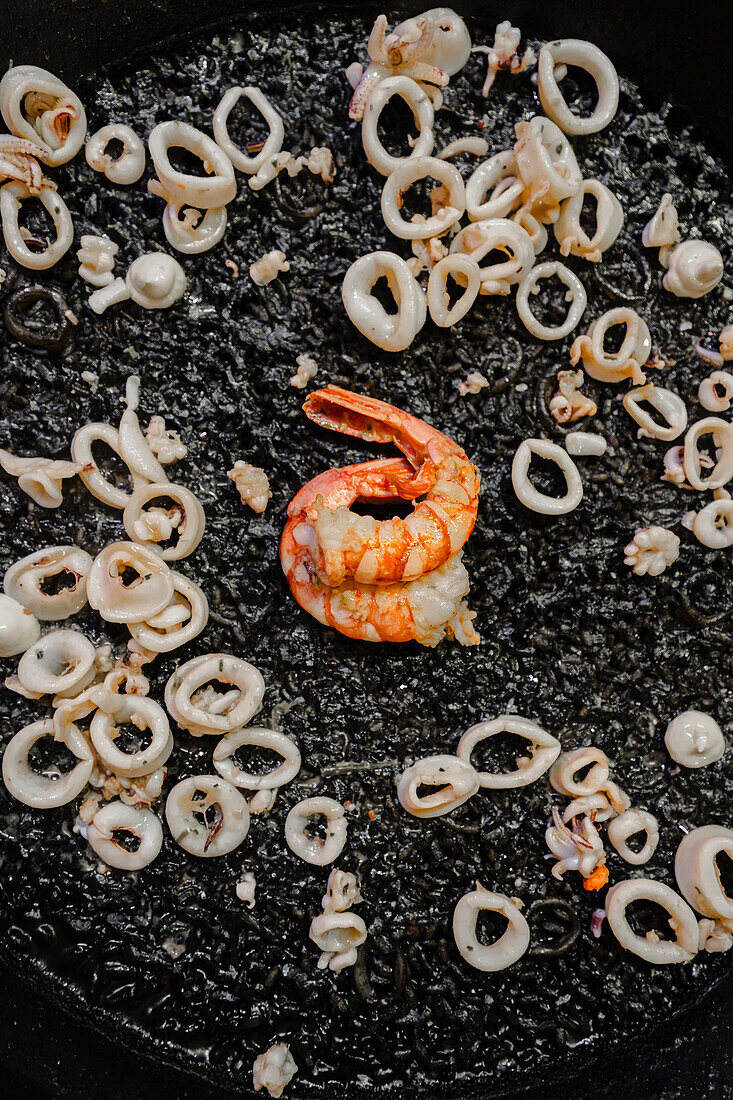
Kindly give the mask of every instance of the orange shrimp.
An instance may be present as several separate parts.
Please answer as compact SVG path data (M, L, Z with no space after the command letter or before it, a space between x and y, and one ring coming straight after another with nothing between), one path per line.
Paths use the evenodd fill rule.
M365 464L329 471L321 476L320 488L323 501L312 498L308 521L314 533L312 559L323 582L334 587L351 578L360 584L389 584L412 581L440 567L457 554L471 534L476 518L480 480L477 470L457 444L435 428L388 403L332 386L313 392L305 402L304 411L316 424L372 442L394 443L406 458L381 469L390 479L390 491L373 493L371 482L362 480ZM376 496L380 499L415 499L412 513L405 519L397 517L382 521L352 512L349 505ZM297 496L290 509L300 508Z

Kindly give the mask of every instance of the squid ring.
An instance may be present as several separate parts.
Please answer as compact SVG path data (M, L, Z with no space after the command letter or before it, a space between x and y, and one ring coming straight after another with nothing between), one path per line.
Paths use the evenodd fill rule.
M64 742L78 761L71 771L56 779L38 773L29 765L28 754L37 741L45 737L54 738L54 724L51 718L28 725L13 736L4 751L2 762L2 774L5 785L11 795L23 804L39 809L55 808L67 804L80 794L89 781L94 765L94 758L83 736L77 731L72 731Z
M73 545L44 548L34 552L19 560L9 567L4 576L4 592L33 613L39 621L55 621L68 618L82 609L87 601L87 578L92 566L92 559L87 552ZM43 587L46 580L66 573L73 583L53 594L45 592Z
M684 472L689 483L695 489L699 490L720 488L726 484L733 475L733 424L716 417L706 417L690 427L685 436L682 456ZM715 445L720 448L720 456L711 474L703 479L701 474L700 455L698 449L698 439L705 434L712 434Z
M512 284L519 283L531 269L535 261L535 253L531 238L524 228L516 222L504 218L488 219L466 227L457 234L451 245L451 254L466 254L477 263L486 255L496 250L509 254L506 261L478 268L481 281L480 294L509 295Z
M19 213L23 201L32 196L29 188L21 181L11 181L0 188L0 215L5 243L9 253L23 267L35 270L45 270L56 264L66 253L72 245L74 232L70 213L64 201L57 192L45 186L36 196L51 217L56 231L56 239L42 251L31 251L22 234L19 222Z
M384 350L392 352L402 351L410 345L425 323L428 310L424 293L404 260L392 252L376 251L360 258L351 265L344 278L342 296L347 315L362 335ZM386 278L397 307L396 315L388 313L371 291L381 276Z
M184 780L175 785L169 793L165 808L166 821L175 842L186 851L195 856L208 858L224 855L238 847L246 837L250 826L250 815L246 800L237 789L217 775L197 775ZM219 806L220 816L210 828L198 819L213 804ZM205 797L199 800L192 796L201 791Z
M157 815L147 807L136 808L121 801L115 800L100 808L95 815L86 833L87 841L100 858L109 866L128 871L140 870L154 861L161 850L163 839L162 825ZM131 834L139 840L138 846L133 852L115 839L114 833L119 831Z
M598 132L610 123L617 111L619 96L619 83L616 71L609 58L596 46L588 42L575 39L566 39L545 44L540 50L538 66L538 92L545 114L566 133L576 135L586 135ZM556 70L561 65L571 65L581 68L590 74L598 88L598 102L590 117L579 117L569 108L558 85Z
M409 157L390 173L384 185L381 198L381 211L386 227L398 238L409 240L422 240L443 235L458 221L465 210L465 187L459 171L454 165L431 156ZM424 178L438 179L448 192L448 202L439 212L422 221L405 221L400 212L403 194L413 183Z
M458 902L453 913L453 932L457 948L463 959L473 967L484 972L494 972L512 966L527 951L530 939L529 926L517 904L504 895L486 890L477 881L475 890L465 894ZM482 943L477 936L476 926L478 914L482 909L499 913L507 919L509 925L498 940L489 945Z
M480 777L469 761L446 753L427 757L417 761L405 770L399 780L397 793L399 801L406 811L416 817L433 818L453 811L462 805L477 792L480 784ZM426 786L436 788L432 794L419 795L419 789Z
M178 251L185 254L199 254L213 248L222 238L226 229L228 217L225 206L208 209L202 212L193 207L170 200L166 205L163 215L163 229L169 244ZM184 212L184 217L180 217L181 208Z
M31 65L18 65L8 69L0 82L0 111L10 133L32 141L43 149L42 161L50 166L58 166L72 159L81 148L86 134L87 122L84 108L79 98L58 78L43 68ZM63 119L67 120L65 125L58 125Z
M179 121L167 121L157 125L150 134L148 144L159 182L153 182L148 188L165 199L169 203L186 203L200 209L222 208L235 197L237 188L232 161L213 139L189 124ZM198 176L180 172L172 167L168 154L170 147L182 147L202 160L208 176Z
M701 544L715 549L723 549L733 545L733 500L727 499L712 500L695 515L693 522L693 532Z
M718 920L733 921L733 897L729 896L723 886L716 858L722 853L733 859L733 830L719 825L708 825L691 830L686 834L678 847L675 859L675 875L680 891L690 905L704 916Z
M206 654L191 660L179 668L169 679L165 689L165 702L169 712L178 725L197 736L205 734L223 735L245 725L260 708L264 692L264 680L259 670L245 660L226 654ZM210 681L233 685L234 690L222 696L209 708L195 703L193 696Z
M651 336L647 325L633 308L618 307L608 311L591 323L587 334L577 337L571 348L571 364L575 365L582 358L584 369L590 377L602 382L617 383L629 377L637 384L644 384L646 377L641 368L651 354ZM606 334L612 326L624 324L626 329L621 347L613 353L605 349Z
M733 396L733 374L723 370L716 370L708 377L702 380L699 386L698 395L700 402L706 410L716 412L725 411L730 407ZM722 389L723 393L718 392Z
M170 574L173 585L173 594L169 603L162 611L139 623L129 623L128 627L132 636L140 645L154 653L167 653L191 641L203 631L207 623L209 615L209 606L206 596L199 586L179 573L172 570Z
M462 735L456 752L458 757L469 765L471 755L477 744L489 738L505 733L516 734L531 743L531 756L518 759L516 770L507 773L477 772L480 787L495 789L521 787L532 783L548 770L560 754L561 748L560 742L533 721L515 714L504 714L493 720L485 721L472 726Z
M282 118L259 88L250 86L246 87L236 86L226 92L216 109L213 119L213 131L216 142L227 155L236 169L247 174L255 174L268 159L278 154L282 149L284 137L284 126ZM228 130L228 117L240 97L245 97L262 115L269 128L269 133L260 152L252 157L247 156L231 140Z
M80 463L82 467L79 476L90 493L96 498L114 508L124 509L130 498L131 494L113 485L103 474L95 462L92 451L92 445L98 441L104 442L121 460L127 464L122 452L119 431L110 424L101 422L86 424L75 432L71 444L71 454L74 461Z
M599 262L602 255L615 241L623 228L624 220L623 208L617 197L601 182L593 179L583 181L579 190L561 204L559 216L553 227L555 236L563 256L570 254L584 258L592 262ZM581 225L581 215L586 194L591 195L596 199L596 232L590 238Z
M518 138L514 150L518 172L533 199L540 199L546 204L556 204L576 193L582 184L582 177L575 155L566 135L548 118L536 116L528 121L518 123L515 128Z
M344 808L340 803L329 797L321 796L302 800L292 807L285 820L285 836L286 842L293 853L304 861L313 865L321 866L329 864L336 860L345 846L347 835L347 823ZM311 817L324 816L327 822L325 839L310 836L306 831Z
M63 629L52 631L41 638L23 654L18 665L17 675L22 686L29 692L40 695L49 694L59 697L67 697L84 690L94 678L96 672L95 663L95 647L84 635L75 630Z
M232 731L219 741L213 753L214 766L221 776L235 786L253 790L272 790L288 783L298 774L301 766L301 754L296 744L287 736L277 731L258 727L251 727L246 729ZM241 768L232 758L243 745L255 746L271 750L279 754L283 759L282 764L263 775L256 775Z
M125 506L122 517L126 532L136 543L156 552L166 561L182 559L190 555L200 543L205 529L205 516L204 511L197 497L187 489L182 486L167 482L163 483L142 485L133 492ZM152 500L163 497L169 497L177 504L182 515L176 530L179 536L177 543L161 548L159 542L145 537L146 527L144 506Z
M624 395L623 404L627 412L640 427L638 434L667 441L677 439L686 429L688 420L685 402L676 394L651 382L639 388L630 390ZM666 419L668 425L658 424L640 405L643 400L647 402Z
M583 494L583 486L579 471L569 454L559 445L543 439L527 439L522 442L515 453L512 465L512 481L515 492L520 502L533 511L549 515L559 515L569 513L580 504ZM533 454L555 462L565 477L567 491L563 497L557 498L542 493L533 486L529 478L529 470Z
M572 798L589 796L605 789L609 778L609 763L607 755L601 750L593 746L588 746L562 753L550 770L549 780L552 786L557 792ZM590 764L593 765L583 780L575 779L576 774Z
M674 964L688 962L697 954L699 938L698 925L693 911L685 901L667 885L653 879L635 878L620 882L608 890L605 901L606 914L611 930L621 946L653 965ZM675 934L675 941L660 940L656 933L649 933L646 937L636 934L629 924L626 915L627 906L638 900L647 900L658 904L666 910L670 918L669 923Z
M106 621L121 623L139 623L160 612L168 605L173 594L173 584L168 567L159 554L136 542L119 542L110 544L102 550L93 563L87 581L87 594L89 603ZM130 583L126 583L123 575L128 568L139 575Z
M530 333L542 340L559 340L568 335L578 324L586 308L587 300L585 288L577 276L559 261L546 261L532 268L523 278L518 287L516 297L516 306L518 315ZM529 304L529 295L536 292L540 280L549 278L556 275L569 289L565 299L570 298L571 304L564 322L557 326L547 326L539 322L531 311Z
M654 853L659 841L658 821L652 814L642 810L630 809L621 814L609 822L607 828L609 840L620 856L627 862L633 865L641 865L647 863ZM637 852L630 848L627 842L630 837L641 832L646 833L646 840L642 848Z
M120 185L129 185L139 181L145 169L145 148L142 141L128 125L116 123L102 127L89 139L85 147L85 156L87 163L93 170L104 174L110 182ZM120 156L116 158L106 152L107 145L114 140L122 142L123 150Z
M430 273L427 291L427 305L433 322L440 327L450 327L458 323L468 312L477 298L481 284L481 277L478 265L471 256L455 253L446 256L438 262ZM449 297L447 283L449 275L459 274L465 284L463 295L449 308Z
M126 778L136 778L154 771L165 764L173 749L173 739L166 714L162 707L153 700L144 696L128 694L116 695L104 692L99 695L98 707L91 721L90 732L92 743L102 763L112 772ZM132 753L121 750L115 744L118 724L130 723L138 729L149 729L152 735L149 745Z
M434 147L434 110L430 99L417 82L405 76L392 76L380 81L368 100L362 123L362 141L367 160L381 175L388 176L407 160L417 157L430 156ZM418 138L409 157L396 157L388 153L378 136L378 124L381 113L387 102L395 95L399 95L412 110L419 132Z
M506 217L522 202L524 184L519 177L513 150L505 150L494 155L477 166L465 185L466 211L471 222ZM490 190L491 198L485 199Z

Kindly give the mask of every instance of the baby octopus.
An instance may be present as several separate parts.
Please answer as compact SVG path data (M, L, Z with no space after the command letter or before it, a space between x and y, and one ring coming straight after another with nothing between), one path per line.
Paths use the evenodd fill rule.
M473 616L462 602L470 585L459 553L473 530L477 509L480 476L461 448L446 436L415 417L384 402L331 386L311 394L303 406L309 418L319 425L370 441L396 444L405 458L378 460L325 472L306 484L291 502L281 544L281 562L294 596L310 615L352 637L375 641L417 641L435 646L449 632L468 645L479 641L470 623ZM380 521L351 511L356 500L415 500L411 516Z

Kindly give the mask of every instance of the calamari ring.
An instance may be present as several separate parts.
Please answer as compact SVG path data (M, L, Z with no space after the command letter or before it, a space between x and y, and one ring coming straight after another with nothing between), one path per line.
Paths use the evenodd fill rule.
M66 738L65 744L79 762L61 778L52 779L33 770L28 761L28 754L35 743L45 737L54 738L54 720L46 719L24 727L13 736L5 748L2 761L2 775L6 788L13 797L24 804L39 809L55 808L67 804L80 794L89 781L94 765L93 755L82 735L77 731Z
M648 862L656 849L659 839L659 832L657 819L650 813L642 810L630 809L609 821L607 828L609 840L620 856L627 862L633 865L642 865ZM630 837L641 832L646 833L646 840L642 848L637 852L630 848L627 842Z
M606 127L617 113L619 95L619 83L616 71L609 58L597 47L590 42L574 39L564 39L547 43L540 50L538 66L538 92L545 114L567 134L584 135L595 133ZM590 117L579 117L569 108L558 85L556 71L560 65L569 65L581 68L590 74L598 88L598 102Z
M699 401L706 410L714 412L727 411L733 398L733 374L724 370L715 370L709 376L701 381L698 391ZM718 392L722 389L723 393Z
M557 792L572 798L586 797L605 790L609 777L609 762L606 754L594 746L587 746L575 750L567 751L561 754L550 770L549 778L551 785ZM583 780L576 780L575 775L589 764L593 765Z
M460 218L465 210L465 187L459 171L454 165L431 156L414 156L407 159L390 173L384 185L381 198L381 211L386 226L396 237L407 240L421 240L444 235ZM437 214L420 221L405 221L400 213L402 197L411 185L423 178L438 179L448 192L448 202Z
M479 775L468 760L446 754L439 754L420 759L405 770L399 780L397 792L399 801L405 810L414 816L428 819L452 812L471 798L479 788ZM435 788L433 794L419 795L419 789L425 786Z
M694 912L684 900L664 883L649 879L635 878L620 882L608 890L605 900L606 916L611 930L621 946L653 965L674 964L688 962L697 954L699 938L698 927ZM636 934L629 924L626 915L626 908L636 900L645 900L657 903L667 911L676 938L672 942L659 939L656 933L650 933L645 937Z
M77 546L69 545L44 548L30 554L11 565L4 575L4 592L32 612L39 621L56 621L68 618L82 609L87 601L87 578L93 563L89 554ZM63 573L67 573L74 583L54 594L46 593L42 588L46 581Z
M430 273L427 291L427 305L433 322L440 327L451 327L463 319L475 302L481 286L481 277L478 265L471 256L455 253L446 256L438 262ZM461 276L461 282L465 284L463 293L453 306L449 306L448 277L456 274Z
M603 253L610 248L621 232L624 222L624 211L618 199L600 180L583 180L579 190L572 196L562 202L559 216L553 227L555 236L563 256L570 254L584 258L594 263L600 261ZM596 199L596 231L590 238L581 225L581 215L586 194Z
M131 185L140 179L145 169L145 146L129 125L115 123L100 128L88 141L85 147L85 158L89 166L96 172L103 173L109 181L118 185ZM119 157L114 157L105 151L108 145L113 139L122 142L123 150Z
M362 335L384 350L392 352L402 351L410 345L425 323L427 312L425 294L404 260L392 252L376 251L360 258L351 265L344 278L342 296L347 315ZM386 278L397 306L397 314L389 314L372 293L372 289L381 276Z
M569 513L580 504L583 494L582 481L577 467L565 449L550 441L539 439L527 439L522 442L515 453L512 465L512 481L515 492L521 503L535 512L550 515L559 515ZM552 497L537 490L530 481L528 473L533 453L555 462L565 477L567 490L564 496L560 498Z
M725 549L733 544L733 500L727 499L718 499L710 502L695 514L693 522L693 532L700 543L714 549Z
M210 858L227 854L239 846L247 836L250 824L250 815L246 800L237 789L217 775L198 775L186 779L175 785L169 793L165 807L166 820L175 843L194 856ZM199 821L198 815L204 814L211 805L218 805L221 816L209 829ZM203 792L205 797L199 800L192 797L198 792Z
M285 838L288 846L294 854L306 862L318 866L323 866L334 862L342 852L347 838L347 823L344 808L340 803L330 797L320 796L299 801L288 813L285 823ZM327 819L327 834L325 839L309 836L306 831L311 817L322 816Z
M505 773L477 772L480 787L492 789L505 789L525 786L535 781L548 770L561 752L560 742L533 721L515 714L504 714L495 719L482 722L472 726L462 736L455 754L468 765L475 746L488 738L505 733L516 734L530 742L532 749L530 757L517 760L517 767L515 771Z
M362 142L368 162L382 175L388 176L405 161L415 157L431 156L434 146L434 108L428 95L415 81L405 76L392 76L380 81L369 97L362 123ZM396 157L388 153L378 136L378 124L380 115L386 104L395 95L399 95L412 110L418 128L419 134L411 153L408 157Z
M197 497L183 486L166 482L146 484L136 489L126 503L123 513L123 523L130 538L140 545L159 554L164 561L179 560L190 555L200 543L205 529L205 516L204 511ZM176 529L179 536L177 543L161 549L159 542L142 537L138 526L144 517L144 506L159 497L169 497L180 506L182 517Z
M100 808L86 831L86 839L95 852L108 866L127 871L137 871L153 862L161 850L163 839L162 825L157 815L147 807L136 808L121 801L115 800ZM131 834L139 839L139 845L133 852L115 839L114 833L119 831Z
M26 651L19 661L17 675L22 686L29 692L39 695L49 694L59 697L69 696L84 690L96 676L95 647L84 635L75 630L63 629L52 631L45 635Z
M564 265L557 261L547 261L533 267L523 278L518 287L516 297L516 307L518 315L529 332L540 339L547 340L559 340L568 335L579 323L587 304L587 297L585 289L578 277ZM564 322L557 326L547 326L539 322L531 311L529 304L529 295L536 292L540 280L552 277L554 274L569 288L565 298L571 298L571 304Z
M733 899L723 887L717 857L722 853L733 859L733 830L719 825L708 825L691 830L686 834L678 847L675 859L675 875L680 891L690 905L704 916L715 919L729 921L733 920Z
M642 367L651 354L651 337L648 327L636 311L628 307L615 307L592 322L586 334L576 338L571 348L571 364L575 366L582 357L584 369L590 377L602 382L617 383L630 377L635 384L642 384L647 380ZM609 352L604 345L608 329L620 324L625 325L626 329L622 343L617 351Z
M524 188L524 183L519 177L513 150L505 150L494 155L477 166L465 185L466 213L472 222L481 220L507 217L517 206L521 205ZM485 198L490 191L490 199Z
M168 566L158 554L135 542L118 542L107 545L94 560L87 579L87 595L89 603L106 621L118 623L139 623L162 611L169 603L173 593L173 583ZM132 583L126 584L122 578L126 569L133 569L139 575Z
M682 458L685 475L692 488L700 490L722 488L733 476L733 424L716 417L706 417L694 424L685 435ZM721 453L711 474L707 477L702 478L698 440L704 434L712 434L714 443Z
M638 437L643 435L667 441L674 441L687 429L688 417L685 402L676 394L662 387L657 387L652 381L639 388L630 390L624 395L623 404L626 411L640 427ZM667 425L659 424L640 405L645 401L665 418Z
M92 446L95 441L103 442L130 468L123 455L119 431L110 424L100 422L87 424L76 431L71 443L71 454L74 461L83 465L79 475L90 493L96 498L114 508L124 509L132 494L112 484L103 474L96 464L92 452ZM131 468L131 473L134 481L134 474Z
M475 890L465 894L458 902L453 913L453 933L457 948L463 959L473 967L483 972L494 972L512 966L528 949L530 937L529 925L517 905L505 895L486 890L477 881ZM508 920L508 926L499 939L488 945L478 940L476 928L478 914L482 909L502 914Z
M155 126L148 139L148 144L158 178L149 185L149 190L173 204L185 203L199 209L221 208L235 197L237 188L232 161L213 139L187 123L179 121L166 121ZM180 172L172 167L168 154L170 147L181 147L201 159L209 175L204 177Z
M45 69L32 65L20 65L9 68L0 82L0 111L10 133L31 141L42 148L41 160L49 166L58 166L72 159L81 148L86 134L87 122L84 108L79 98L61 80ZM28 96L34 100L33 120L25 112ZM68 119L68 124L58 125L61 119Z
M486 295L509 295L512 285L520 283L535 263L535 252L530 236L522 226L509 219L498 218L485 220L466 227L457 234L451 245L451 254L466 254L478 264L483 257L496 250L507 254L507 260L478 268L481 281L480 293Z
M247 174L255 174L268 159L278 154L282 149L284 137L284 126L282 118L259 88L251 86L236 86L226 92L216 109L213 119L213 131L216 142L227 155L236 169ZM237 147L231 139L228 130L228 118L233 108L241 97L247 98L263 117L269 128L269 133L260 152L251 158Z
M262 673L247 661L227 654L206 654L191 660L177 669L169 679L165 689L165 702L169 712L178 725L197 736L205 734L222 735L245 725L260 708L265 688ZM216 709L206 709L193 701L193 695L210 681L233 685L234 690L221 697Z
M517 123L515 127L517 138L514 148L518 174L530 192L530 202L542 201L543 203L556 204L576 193L582 184L582 176L573 150L565 134L548 118L535 116L530 120ZM553 219L548 210L548 221Z
M45 270L56 264L66 253L72 245L74 232L71 215L64 201L57 192L45 186L37 196L32 196L28 187L20 181L11 181L0 188L0 215L5 243L9 253L23 267L35 270ZM36 197L51 217L56 231L56 239L42 251L31 251L22 234L19 222L19 215L22 202L31 197Z
M141 622L128 624L131 635L140 645L154 653L167 653L191 641L203 631L208 621L209 607L207 599L201 588L192 581L179 573L171 571L171 579L173 583L173 594L169 603L163 610Z
M166 205L163 215L163 227L166 238L171 246L180 252L189 255L202 253L211 249L222 239L227 226L228 214L225 206L200 211L193 207L184 203L169 201ZM180 218L180 212L183 208L185 217Z
M99 692L98 707L92 719L90 730L91 741L100 760L110 771L126 778L136 778L157 770L168 760L173 748L173 739L166 714L162 707L152 699L140 695L126 694L116 695L110 692ZM126 752L115 746L118 724L130 723L140 730L149 729L152 735L150 745L131 753Z
M287 736L275 730L258 727L251 727L241 730L235 730L224 736L214 749L213 758L214 767L221 776L234 786L254 790L273 790L290 782L299 772L301 765L301 754L296 744ZM254 746L271 750L279 754L284 759L281 764L263 775L256 775L241 768L231 757L244 745Z

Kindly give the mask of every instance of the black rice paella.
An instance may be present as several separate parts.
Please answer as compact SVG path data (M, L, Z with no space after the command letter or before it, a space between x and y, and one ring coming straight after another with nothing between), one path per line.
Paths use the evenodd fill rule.
M289 1094L310 1097L337 1085L358 1096L394 1089L467 1088L479 1077L521 1082L559 1063L579 1064L691 1003L729 971L728 955L702 951L682 966L654 966L623 949L599 917L605 892L588 890L578 873L554 878L545 837L553 807L565 807L545 778L517 789L481 789L454 812L427 820L404 812L396 786L407 767L433 754L452 754L467 727L505 713L528 715L570 750L593 744L609 756L614 783L658 822L659 842L642 874L675 887L674 856L683 835L699 826L729 823L733 782L730 754L700 770L677 766L664 747L667 722L688 708L712 714L725 732L733 719L726 685L731 639L729 551L705 547L681 521L701 501L663 477L665 445L638 433L617 388L586 377L582 391L598 409L589 421L559 423L549 408L574 338L611 307L632 307L650 327L656 379L697 409L698 385L713 369L706 358L731 315L726 280L702 298L677 297L664 288L656 251L642 246L642 231L669 192L687 236L715 243L729 269L733 232L727 165L690 130L682 110L652 100L622 78L618 110L605 130L572 141L582 176L602 180L621 202L626 224L600 263L561 257L587 290L588 308L577 332L552 344L534 338L518 317L512 296L483 296L456 328L426 324L399 355L382 350L358 333L341 304L343 276L358 257L387 247L408 259L410 242L392 240L379 214L382 180L366 161L344 68L364 55L372 23L315 13L272 22L255 19L78 84L90 130L121 120L145 137L164 120L183 120L207 132L222 95L233 85L258 86L283 115L287 148L331 150L335 178L283 171L258 192L240 184L222 241L210 251L180 257L188 284L182 298L165 313L123 300L96 316L72 251L40 276L4 258L0 446L13 453L67 459L72 435L87 422L119 423L127 380L140 376L139 421L162 415L189 449L174 476L196 494L206 513L205 537L181 570L207 593L210 615L204 632L181 652L164 653L144 670L157 701L175 669L199 653L235 654L260 670L266 687L257 723L292 738L303 757L300 772L252 823L243 845L217 859L195 859L167 833L155 863L131 874L111 868L84 842L75 809L31 810L0 789L1 919L5 954L71 996L78 1009L161 1052L182 1052L191 1066L228 1084L249 1085L254 1058L275 1043L287 1043L298 1069ZM394 448L335 434L309 421L292 379L304 354L318 367L309 389L332 384L394 404L455 439L481 475L476 525L463 550L480 645L367 644L314 621L295 602L277 557L289 503L301 487L324 470L395 455ZM323 795L343 805L349 834L337 867L356 875L367 934L351 967L323 970L308 931L326 889L329 869L301 861L284 842L285 817L299 800ZM118 274L145 252L171 252L161 225L162 200L143 186L115 187L78 157L52 172L74 220L74 237L104 233L117 247ZM39 509L9 476L0 482L4 568L42 547L76 543L93 557L126 537L118 512L97 501L77 478L64 481L62 507ZM533 71L499 71L487 99L482 92L488 58L475 52L443 90L444 107L435 113L436 149L466 135L485 139L490 154L515 145L515 123L541 112ZM521 505L512 487L512 460L523 439L542 436L559 443L577 427L607 439L606 455L578 458L584 497L567 515L544 516ZM456 902L478 883L522 903L530 947L512 967L487 974L465 964L450 927ZM678 532L680 556L658 576L636 575L623 560L633 533L654 524ZM182 779L211 772L211 741L176 727L162 798ZM244 507L227 472L238 459L267 471L272 498L261 514ZM123 652L128 632L86 607L69 622L96 645ZM45 703L3 692L3 740L51 712ZM511 737L476 748L472 764L498 773L508 770L527 744ZM282 251L290 267L260 287L249 276L249 266L269 251ZM605 843L610 886L638 873ZM554 470L543 466L534 483L554 497L564 492ZM398 150L406 120L394 109L382 122ZM254 157L266 132L253 115L243 127ZM20 300L29 286L52 287L58 302ZM245 873L257 879L252 909L235 892ZM548 297L545 324L560 324L568 304ZM639 931L660 927L658 914L639 912ZM474 43L492 43L493 28L470 27ZM499 921L481 927L487 944L503 931ZM266 752L245 765L265 771L273 762ZM470 173L477 157L467 152L454 161ZM552 231L544 258L561 259Z

